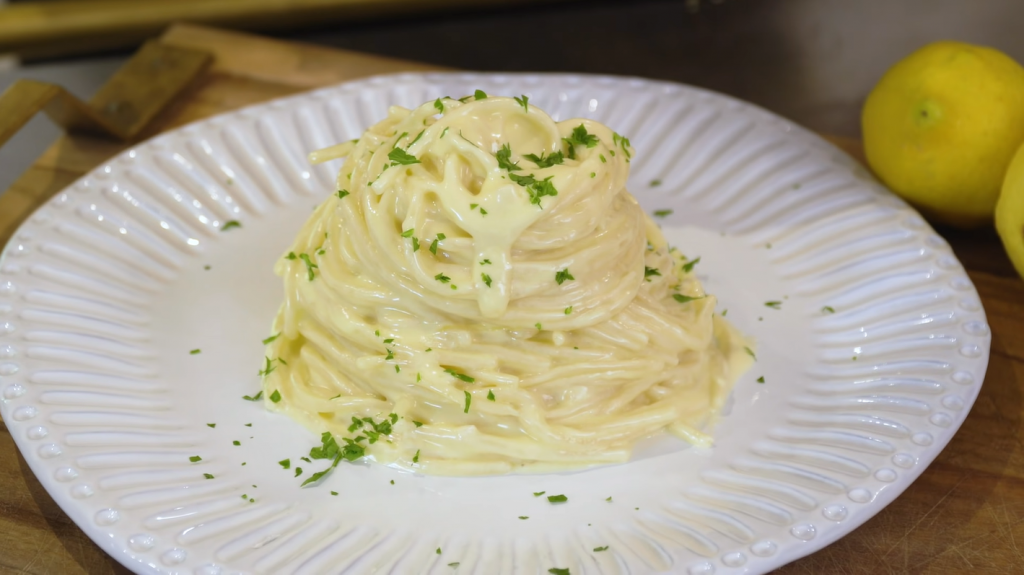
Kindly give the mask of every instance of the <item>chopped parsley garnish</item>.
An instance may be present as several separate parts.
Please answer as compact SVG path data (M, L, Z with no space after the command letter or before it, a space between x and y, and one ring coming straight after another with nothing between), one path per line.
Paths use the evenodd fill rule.
M451 278L447 276L442 273L439 273L434 276L434 279L442 283L449 283Z
M556 272L555 276L555 280L558 285L563 284L567 280L573 280L575 279L571 274L568 268L561 270Z
M240 441L236 440L235 440L231 443L235 446L239 446L241 445Z
M394 164L409 165L421 163L418 159L400 148L396 147L389 152L388 157Z
M480 100L485 99L487 98L487 94L483 91L479 89L477 89L474 93L474 100Z
M201 350L197 348L197 349L190 350L190 355L196 355L201 353Z
M598 142L597 136L588 133L584 125L582 124L573 129L571 135L567 138L562 139L568 144L568 159L576 159L575 146L584 146L588 148L592 148L596 146Z
M604 501L611 502L612 500L612 496L610 496Z
M406 148L410 147L418 141L422 136L425 130L421 130L413 140Z
M835 313L835 309L833 307L829 306L825 306L821 309L822 313L827 313L832 314L830 313Z
M214 475L213 475L209 473L203 473L204 477L209 480L209 479L213 479L215 478Z
M413 463L418 463L419 458L420 454L420 451L419 448L412 459Z
M394 358L393 350L386 348L387 354L385 360L390 360Z
M767 301L764 305L773 309L780 310L781 308L782 302L780 301L775 300L771 301Z
M707 296L700 296L696 297L679 294L673 294L673 299L680 303L687 303L696 300L702 299Z
M629 139L618 134L613 132L613 145L619 145L625 154L627 159L631 158L631 154L629 150L631 146Z
M401 370L399 365L395 365L395 371L396 373L400 373Z
M432 254L436 255L439 241L446 239L446 235L442 233L438 233L435 239L431 243L429 249Z
M310 258L308 254L303 253L299 254L299 258L304 262L307 268L307 272L309 281L313 281L315 278L314 269L318 268L318 265L313 263Z
M756 379L757 382L762 384L765 383L765 379L764 376L762 376Z
M752 349L748 347L744 347L744 349L748 355L749 355L756 360L757 358L755 354Z
M415 421L415 420L411 422L418 428L425 424L421 423L423 422Z
M275 403L279 402L281 399L281 395L279 392L279 390L275 390L269 397L270 400Z
M299 477L303 472L302 468L300 467L296 467L295 470L294 477Z
M653 211L653 215L660 218L667 217L673 213L673 209L662 209Z
M346 190L342 189L343 190L338 190L336 194L339 199L342 199L347 196L350 195L350 192Z
M448 566L453 568L457 568L460 564L459 562L451 562L453 563L448 563Z
M449 127L445 127L440 136L439 135L439 139L442 139L448 131L449 129Z
M261 390L254 396L244 395L242 398L245 400L252 401L256 401L260 400L263 394L263 391Z
M211 428L215 428L216 427L216 423L207 423L206 425Z
M411 229L406 230L401 233L401 237L407 238L411 237L414 233L414 228L409 228Z
M221 231L227 231L234 228L241 228L242 226L240 222L236 220L230 220L225 222L221 228Z
M290 459L285 459L278 462L282 467L284 469L290 469L291 464Z
M557 151L546 156L542 153L539 157L535 154L525 154L523 157L535 163L540 168L545 168L564 163L564 157L562 151Z
M660 272L658 268L653 268L645 266L645 270L644 277L647 278L653 276L661 276Z
M330 491L330 494L333 496L337 496L338 494L338 492L334 491Z
M539 492L535 492L532 494L536 497L539 497L545 494L546 492L547 491L543 491Z
M465 398L465 402L464 413L468 413L469 412L470 404L471 406L472 397L469 391L464 391Z
M491 277L487 274L483 273L481 275L482 282L483 281L487 287L491 287L492 281Z
M475 203L471 203L470 206L471 210L475 209L480 205L476 203Z
M412 250L414 253L418 250L420 246L420 242L419 241L416 237L412 237L411 239L412 243Z
M608 550L609 546L606 545L606 546L597 547L593 549L593 552L602 552Z
M264 369L260 370L257 374L264 377L268 375L276 369L276 366L273 366L273 360L265 355L265 365ZM260 393L262 394L262 390Z
M444 369L445 372L462 381L469 383L475 382L475 378L468 375L456 372L453 368L449 368Z
M494 396L493 390L489 390L488 392L487 399L491 401L495 401L496 399L495 394Z
M604 155L603 154L599 154L599 159L600 159L602 163L606 163L607 161Z
M701 258L699 257L695 259L684 264L682 268L685 273L690 273L696 265L700 262Z
M441 99L439 98L437 99L436 99L433 105L438 111L438 113L444 113L444 105Z
M535 325L536 329L541 330L543 329L542 326L543 325L539 322L538 321Z
M395 338L388 338L383 340L383 343L387 344L392 343L393 343L394 339Z
M529 519L529 516L518 516L518 519L522 520L526 520Z
M491 261L489 259L485 259L481 261L480 260L480 265L491 265Z
M278 333L273 335L267 338L262 340L262 345L267 345L272 342L279 338L281 334L281 332Z
M574 306L567 306L569 307L565 308L564 313L565 315L569 315L572 313L573 307Z
M439 555L443 554L442 553L442 551L440 547L439 546L436 550L436 554Z
M563 495L553 495L547 497L549 503L560 503L567 502L568 500L567 496Z
M656 187L661 185L662 183L663 182L659 179L655 179L651 181L649 185L652 187Z
M561 568L553 567L547 571L553 575L571 575L569 568Z
M199 456L198 455L194 456L191 456L189 457L189 461L193 463L201 461L203 459Z
M529 98L525 94L520 97L514 97L514 100L524 108L524 111L528 112L528 104Z
M496 154L496 158L498 162L499 168L504 169L510 172L521 170L517 163L511 162L511 149L509 143L505 143L498 151Z
M722 317L726 317L728 310L729 309L724 309L721 313L721 315Z

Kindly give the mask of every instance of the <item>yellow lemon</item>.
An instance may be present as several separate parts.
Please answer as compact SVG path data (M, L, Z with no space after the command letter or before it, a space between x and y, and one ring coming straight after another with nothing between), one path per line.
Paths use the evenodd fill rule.
M1006 173L999 199L995 209L995 225L1007 252L1018 273L1024 278L1024 144L1017 151Z
M1003 53L993 49L957 42L936 42L919 49L890 68L869 95L862 111L862 128L866 155L871 168L893 191L913 204L933 220L961 227L972 227L988 224L991 220L1007 165L1018 146L1024 139L1024 68Z

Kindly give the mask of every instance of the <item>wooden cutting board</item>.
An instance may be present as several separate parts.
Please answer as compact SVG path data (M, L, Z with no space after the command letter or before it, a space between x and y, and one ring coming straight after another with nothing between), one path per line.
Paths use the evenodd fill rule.
M1024 573L1024 424L1024 284L1012 271L993 232L946 234L982 297L993 335L991 360L982 392L962 428L934 463L903 495L859 529L823 550L778 570L778 574L972 573ZM204 50L215 55L212 67L148 128L147 137L204 117L274 98L362 77L393 72L438 70L432 66L188 25L171 27L161 41L180 47ZM99 574L128 572L84 535L58 507L31 473L5 426L0 431L0 572L22 573ZM127 146L84 136L66 136L58 140L0 199L0 245L5 243L20 222L52 195ZM859 141L827 138L852 155L863 161Z

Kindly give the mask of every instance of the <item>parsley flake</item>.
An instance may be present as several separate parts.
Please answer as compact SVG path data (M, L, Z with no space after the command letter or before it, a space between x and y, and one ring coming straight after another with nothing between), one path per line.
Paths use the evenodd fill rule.
M262 340L262 345L267 345L272 342L279 338L281 334L281 332L278 333L273 335L267 338Z
M480 265L491 265L491 261L489 259L485 259L481 261L480 260Z
M216 427L216 423L207 423L206 425L211 428L215 428Z
M285 459L278 462L282 467L284 469L290 469L291 464L290 459Z
M401 233L401 237L408 238L412 236L414 232L414 228L409 228L411 229L405 230Z
M651 181L649 185L652 187L656 187L661 185L662 183L663 182L659 179L655 179Z
M389 152L388 159L397 164L407 165L417 164L421 162L415 157L400 148L396 147Z
M528 112L528 105L529 97L525 95L520 96L522 97L514 97L514 100L523 107L525 112Z
M256 401L260 400L263 394L263 391L261 390L254 396L245 395L242 397L244 400L251 401Z
M413 424L418 428L425 424L421 423L423 422L416 421L412 421Z
M571 575L569 568L561 568L553 567L547 571L553 575Z
M302 468L300 467L296 467L294 477L299 477L303 472Z
M343 190L338 190L336 194L339 199L343 199L347 196L350 195L350 192L346 190L342 189Z
M209 479L213 479L215 478L214 475L213 475L209 473L203 473L204 477L209 480Z
M529 519L529 516L518 516L518 519L522 520L526 520Z
M562 151L557 151L546 156L542 153L539 157L535 154L525 154L523 157L535 163L540 168L547 168L556 165L562 164L564 161L564 157Z
M196 355L201 353L201 350L197 348L198 349L193 349L189 351L190 355Z
M653 268L645 266L645 270L644 277L647 278L653 276L661 276L660 272L658 268Z
M685 273L690 273L696 265L700 262L701 258L697 256L697 258L684 264L682 268Z
M265 367L258 372L258 375L265 377L275 370L277 368L273 364L273 360L265 355ZM257 396L251 400L254 400L260 396ZM261 390L260 395L263 394Z
M561 270L556 272L555 276L555 280L558 285L563 284L567 280L573 280L575 279L571 274L568 268Z
M606 546L597 547L593 549L593 552L602 552L608 550L609 546L606 545Z
M439 139L442 139L448 131L449 129L449 127L445 127L440 136L439 135Z
M757 359L756 355L752 349L748 347L744 347L744 349L748 355L750 355L753 359Z
M241 445L240 441L236 440L235 440L231 443L235 446L239 446Z
M418 250L420 246L420 242L419 241L416 237L412 237L411 239L412 245L412 250L414 253Z
M482 282L483 281L487 287L491 287L492 281L491 277L487 274L483 273L481 275Z
M269 397L272 402L277 403L281 400L281 395L279 392L279 390L275 390Z
M668 216L673 213L673 209L659 209L661 210L656 210L652 213L656 217L663 218Z
M618 134L613 132L613 145L619 145L625 154L627 159L631 158L631 154L629 150L631 146L629 139Z
M776 310L780 310L781 308L782 302L780 301L774 300L772 301L768 301L764 303L765 306Z
M493 390L489 390L488 392L487 399L491 401L495 401L496 399L495 394L494 396Z
M686 303L697 300L702 299L707 296L700 296L696 297L679 294L673 294L673 299L680 303Z
M202 459L200 456L196 455L194 456L190 456L189 459L190 462L195 463L201 461Z
M542 324L539 322L538 321L535 325L536 329L540 330L544 329L542 327Z
M547 497L548 501L553 504L556 503L560 503L567 502L568 500L567 496L563 495L553 495Z
M432 254L436 255L439 241L446 239L446 235L442 233L438 233L435 239L431 243L429 250Z
M449 283L451 278L447 276L442 273L439 273L434 276L434 279L442 283Z
M592 148L596 146L598 142L597 136L588 133L584 125L582 124L573 129L571 135L567 138L562 138L568 145L568 155L569 159L576 159L575 147L579 146L584 146L588 148Z
M314 269L318 269L318 265L313 263L310 258L308 254L302 253L304 254L299 254L299 258L304 262L307 268L308 280L312 282L315 278Z
M762 376L756 379L757 382L762 384L765 383L765 379L764 376Z
M480 100L485 99L489 96L483 91L479 89L477 89L474 93L474 100Z
M236 220L229 220L223 224L220 231L227 231L234 228L241 228L242 226L240 222Z
M495 156L498 162L499 168L504 169L510 172L522 170L515 162L511 162L511 149L509 143L505 143L498 151Z
M414 463L418 463L420 454L420 451L419 448L412 459L413 464Z
M464 391L465 398L465 402L464 413L468 413L469 412L470 404L471 406L472 397L469 391Z
M833 307L829 306L824 306L821 310L822 313L828 313L830 314L835 313L835 309Z
M536 497L538 497L543 495L547 492L546 491L543 491L539 492L535 492L532 494Z
M438 110L438 113L444 114L444 105L441 99L439 98L435 100L434 104L434 108Z
M444 369L445 372L462 381L469 383L475 382L475 378L468 375L456 372L453 368L449 368Z
M570 315L572 312L573 306L567 306L569 307L565 308L564 313L566 315Z

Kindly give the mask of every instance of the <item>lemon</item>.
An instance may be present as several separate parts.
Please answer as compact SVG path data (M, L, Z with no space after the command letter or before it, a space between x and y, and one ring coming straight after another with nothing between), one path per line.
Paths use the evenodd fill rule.
M926 45L891 67L869 95L862 111L862 127L866 157L872 169L893 191L913 204L934 221L966 228L988 224L991 220L1005 171L1015 150L1024 139L1024 68L998 50L957 42L944 41Z
M995 210L995 222L997 231L1012 262L1019 274L1024 278L1024 144L1017 151L1008 168Z

